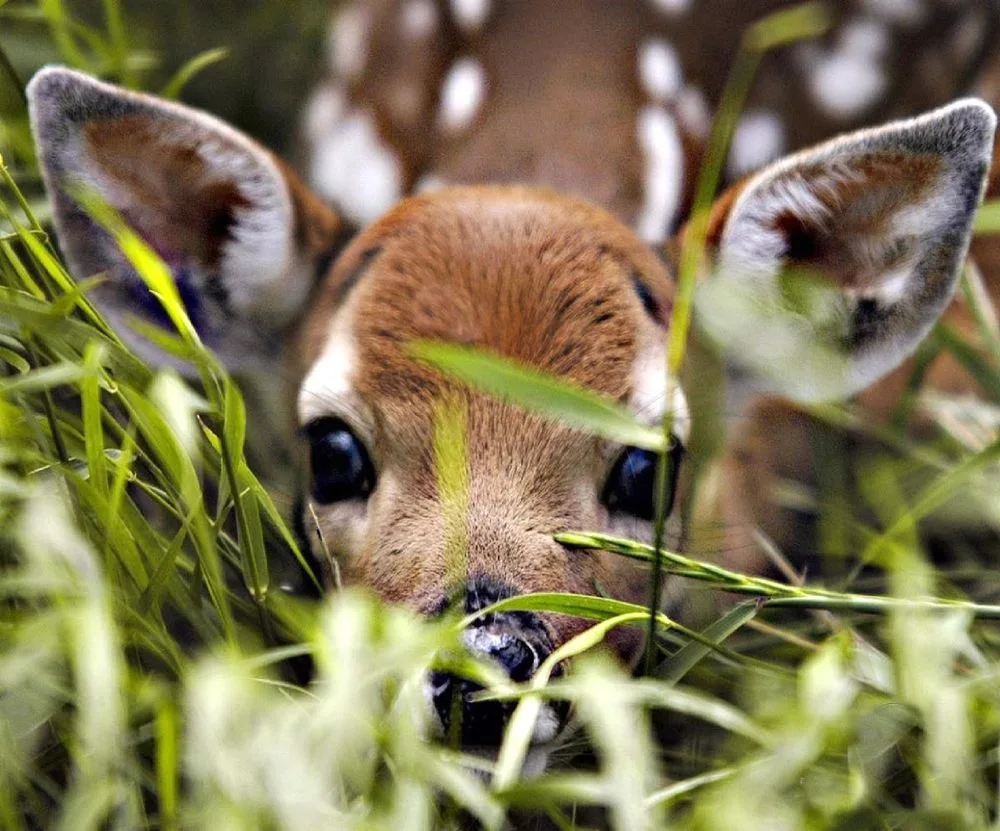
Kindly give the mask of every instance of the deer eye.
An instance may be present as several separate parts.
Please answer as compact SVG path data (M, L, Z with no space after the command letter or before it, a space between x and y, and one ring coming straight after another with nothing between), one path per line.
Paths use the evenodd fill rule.
M344 422L335 418L322 418L311 422L303 429L310 446L311 492L315 502L325 504L350 499L367 497L373 490L375 483L375 472L369 454L361 442Z
M652 521L656 514L656 469L659 454L641 448L629 447L622 454L613 467L605 485L602 501L611 512L625 513L646 521ZM666 493L666 515L672 510L680 465L683 455L683 446L675 440L667 455L667 462L669 466Z

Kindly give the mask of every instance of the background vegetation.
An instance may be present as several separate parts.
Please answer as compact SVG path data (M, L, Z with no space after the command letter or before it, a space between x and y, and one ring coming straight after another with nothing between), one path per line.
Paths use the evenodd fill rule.
M839 517L864 544L834 592L756 580L663 551L660 565L712 591L726 589L751 596L697 634L659 616L653 675L630 679L591 648L612 625L648 625L649 611L600 598L520 597L508 605L574 612L603 622L558 655L582 654L570 679L547 683L544 672L524 690L504 683L457 651L458 621L426 622L351 592L318 602L285 591L267 551L294 547L272 498L244 462L246 416L237 388L187 328L184 311L156 259L123 228L116 230L143 277L163 296L179 333L159 340L197 365L201 382L196 394L169 372L153 373L128 353L65 272L48 235L24 116L21 83L42 62L56 58L118 80L161 91L199 50L221 44L268 67L266 84L246 85L238 58L214 65L184 89L185 100L205 104L279 147L293 134L287 124L315 63L327 10L324 4L224 3L129 4L0 2L0 140L0 581L0 825L4 828L437 828L470 823L500 829L509 818L533 826L720 829L972 829L1000 827L1000 689L993 565L961 549L944 570L929 565L918 530L926 515L978 495L995 527L996 457L994 402L953 402L933 444L914 447L902 431L889 437L894 455L865 465L864 517ZM426 740L420 679L429 666L471 673L497 694L522 701L495 765ZM488 377L496 391L635 443L636 424L551 382L492 364ZM520 777L533 710L543 696L562 696L574 703L581 727L543 777ZM988 358L976 358L942 333L928 349L951 349L975 365L987 389L1000 390L1000 342L985 328ZM810 16L771 21L745 53L742 72L752 71L753 53L817 24ZM652 548L580 533L563 541L654 560ZM424 355L452 371L482 375L482 358L428 347ZM815 416L842 426L852 419L850 409L827 409ZM884 599L855 593L874 581L889 590ZM316 682L300 686L305 658L315 661Z

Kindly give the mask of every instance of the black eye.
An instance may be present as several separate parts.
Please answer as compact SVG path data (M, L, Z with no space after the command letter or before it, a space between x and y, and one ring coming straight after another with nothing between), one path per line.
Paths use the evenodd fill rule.
M304 430L310 444L311 488L312 495L316 502L324 504L355 498L362 498L370 495L375 483L375 472L369 456L363 445L344 422L335 418L322 418L308 424Z
M611 511L629 514L643 520L652 521L655 517L656 467L659 454L639 448L632 447L626 449L614 466L605 485L602 501ZM666 515L672 510L679 469L683 454L683 446L676 440L667 455L669 465L666 495Z

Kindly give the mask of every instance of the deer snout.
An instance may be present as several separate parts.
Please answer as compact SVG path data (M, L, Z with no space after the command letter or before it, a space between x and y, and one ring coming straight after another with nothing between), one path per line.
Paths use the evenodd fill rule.
M546 627L538 616L529 612L502 612L483 615L467 627L462 634L462 642L470 652L495 664L517 683L529 681L554 648ZM516 706L516 702L473 699L483 688L474 682L443 672L432 672L428 680L428 692L445 737L458 737L462 746L490 748L500 745L507 724ZM516 592L492 581L478 579L470 581L465 594L465 611L474 613L505 597L513 596ZM569 707L559 701L544 705L534 730L533 744L542 744L554 739L565 725Z

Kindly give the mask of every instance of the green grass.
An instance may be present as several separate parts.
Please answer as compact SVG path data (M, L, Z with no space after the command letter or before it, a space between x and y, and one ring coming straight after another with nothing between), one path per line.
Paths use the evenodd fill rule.
M41 204L23 117L14 106L3 125L5 163L0 191L0 828L33 828L452 828L470 816L494 830L509 817L543 817L554 827L729 829L985 829L1000 826L1000 654L992 563L958 555L946 572L933 570L922 548L919 521L966 509L997 529L995 441L970 439L969 422L989 426L1000 398L999 341L984 326L985 350L974 350L951 333L940 332L925 349L951 351L997 394L988 402L938 406L940 440L915 447L902 431L874 430L846 408L815 409L815 419L874 438L895 450L860 470L862 514L823 517L849 538L860 560L880 566L888 592L877 596L851 571L835 589L781 585L653 547L585 533L565 535L563 542L653 561L658 572L686 579L694 596L736 591L738 600L698 632L648 609L603 598L556 595L513 598L504 607L573 613L601 623L568 644L522 689L459 651L460 620L426 621L352 591L314 602L284 592L273 551L296 549L276 503L245 462L248 420L238 389L193 332L160 262L112 216L103 216L143 276L163 299L179 334L156 336L163 347L190 358L199 373L197 394L170 371L154 372L131 355L66 273L34 211ZM636 424L604 402L487 356L422 344L420 356L467 378L488 372L487 390L604 435L660 449L664 434ZM428 741L420 680L429 666L470 674L493 696L521 702L495 764ZM102 23L82 29L55 0L0 6L43 22L56 52L116 78L138 82L152 57L131 47L118 3L108 0ZM542 777L521 777L534 711L553 695L572 701L581 728ZM595 649L610 627L651 627L650 674L632 679ZM444 413L435 443L443 491L457 512L464 506L462 423ZM760 49L817 28L808 10L753 30L730 107L739 110L739 88ZM318 680L307 688L296 684L295 661L313 658ZM574 673L551 682L546 672L563 656L574 656ZM701 251L695 245L683 275L692 280ZM672 369L680 367L684 338L671 345ZM475 772L494 767L492 785ZM705 200L715 191L709 167Z

